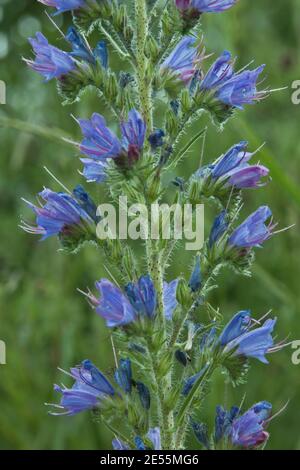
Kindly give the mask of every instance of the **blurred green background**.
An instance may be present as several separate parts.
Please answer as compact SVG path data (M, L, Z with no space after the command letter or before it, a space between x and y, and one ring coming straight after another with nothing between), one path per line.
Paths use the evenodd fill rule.
M46 84L22 62L22 56L31 57L31 51L26 39L40 29L56 45L63 47L63 42L45 15L43 6L32 0L0 0L0 79L7 83L7 104L0 107L0 191L1 213L0 274L0 338L7 344L7 365L0 366L0 449L110 449L111 435L97 423L92 422L88 413L70 418L56 418L49 416L43 403L56 401L51 385L62 380L57 366L67 368L88 357L108 373L113 365L109 336L103 324L76 291L77 286L83 289L105 274L102 257L89 246L77 256L68 256L59 252L55 239L40 244L37 238L26 234L18 228L20 215L29 216L20 197L32 200L44 185L60 189L43 169L44 164L69 187L81 181L78 158L71 147L61 141L60 136L65 133L75 139L79 139L79 130L70 115L87 117L94 111L103 111L102 103L91 93L80 102L70 107L62 107L53 82ZM241 279L230 272L223 273L220 288L211 299L212 305L220 307L227 318L239 309L250 308L258 317L270 309L279 317L278 338L300 339L300 300L299 296L300 258L299 216L300 206L300 141L299 137L300 107L291 103L291 83L300 78L300 12L298 0L240 0L237 7L221 15L205 15L203 26L208 52L220 52L225 48L237 55L239 68L255 59L255 64L267 63L265 85L274 88L288 86L287 90L272 94L267 100L236 115L222 133L210 127L207 138L205 156L206 161L215 158L228 147L242 139L249 140L251 150L267 141L258 158L271 168L273 182L264 189L247 193L244 214L248 213L265 202L271 206L281 228L296 223L295 228L270 240L258 253L252 279ZM215 405L226 401L228 405L239 403L245 393L246 405L264 399L272 402L276 411L290 399L288 409L270 425L271 439L267 448L282 449L300 449L300 367L291 363L292 349L288 349L271 357L270 367L256 362L251 367L248 384L235 389L225 388L221 377L217 376L203 412L208 422L212 423ZM195 147L182 169L187 176L196 169L199 159L199 148ZM184 269L185 258L178 254L168 276L172 279ZM70 23L70 16L55 18L63 31ZM93 195L97 196L98 188L91 188ZM113 62L118 65L117 57L112 57Z

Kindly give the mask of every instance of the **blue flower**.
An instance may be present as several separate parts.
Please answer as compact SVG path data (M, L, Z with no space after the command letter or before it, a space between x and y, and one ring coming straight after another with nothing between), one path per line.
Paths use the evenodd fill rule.
M161 443L161 435L159 426L154 428L150 428L147 435L148 439L152 442L153 446L153 450L162 450Z
M247 333L246 333L228 344L226 348L228 349L232 347L236 348L234 354L235 355L242 355L248 357L252 357L257 359L264 363L268 363L267 359L265 358L265 354L271 351L274 344L272 336L273 331L276 323L276 319L268 319L263 326Z
M171 283L164 282L163 287L164 309L164 314L166 319L168 320L172 320L173 313L176 308L178 304L176 296L177 288L179 280L177 279L176 279L170 282Z
M86 4L85 0L37 0L41 3L42 3L47 6L54 7L58 10L55 14L55 15L68 11L80 9L82 7Z
M191 277L189 281L189 286L192 292L196 292L199 290L200 290L202 283L202 277L200 260L200 256L198 254L196 257L195 264Z
M234 406L229 412L225 410L222 406L217 406L216 409L215 427L214 438L216 445L223 437L227 437L231 429L232 423L234 419L238 416L239 412L239 408Z
M121 359L120 361L120 365L116 371L115 374L115 379L117 383L125 392L130 394L132 389L132 374L131 361L128 359Z
M96 287L100 293L100 300L89 292L87 296L94 306L97 313L106 320L106 324L110 328L127 325L135 321L139 318L145 318L152 319L156 316L157 296L151 276L148 275L140 277L137 283L130 283L125 286L125 292L106 279L103 279L96 283ZM164 309L166 318L171 320L173 312L177 305L176 296L176 292L178 279L168 284L164 283Z
M150 392L148 388L144 383L140 382L136 382L136 385L135 383L138 392L141 404L144 409L149 410L150 408L151 403L151 399Z
M206 90L210 90L218 87L228 80L232 77L234 73L231 60L231 55L229 51L224 51L220 57L215 61L203 79L201 83L201 89Z
M128 297L131 303L137 314L145 316L149 318L153 318L155 316L157 303L157 298L155 288L152 280L150 275L140 277L137 284L130 283L125 286L125 290Z
M73 415L85 410L92 409L99 407L104 399L109 396L113 396L115 393L114 389L110 383L102 373L88 360L82 362L80 367L71 369L69 374L75 381L71 389L64 386L55 385L54 390L62 394L60 405L51 405L62 410L59 412L51 412L52 415Z
M192 14L194 10L200 13L199 14L203 13L210 12L216 13L224 11L232 7L238 0L175 0L176 7L182 12L185 13L190 10Z
M197 47L195 47L196 39L192 36L185 36L177 45L175 48L162 64L161 71L168 70L174 73L184 82L188 83L194 74L195 70L195 66L201 61L201 55Z
M226 210L223 210L215 219L212 228L210 232L209 241L209 248L211 249L217 242L227 230L228 226L227 218L227 214Z
M257 84L258 78L264 69L264 64L254 70L246 70L239 73L234 73L232 62L231 55L228 51L224 51L222 55L215 61L202 81L199 87L203 90L214 91L214 98L226 105L242 109L245 104L252 104L266 96L266 91L257 91Z
M35 38L29 38L29 41L33 48L36 57L34 61L25 59L25 61L29 66L31 68L39 73L48 81L54 78L60 78L75 69L75 62L69 54L51 45L42 33L38 32Z
M94 50L94 55L95 59L99 59L100 63L104 69L107 69L108 67L108 53L106 41L102 40L100 41L99 41Z
M270 435L265 430L269 418L272 410L272 405L265 401L263 401L253 406L244 414L233 421L230 433L230 436L232 444L240 447L249 448L255 448L261 445L267 441Z
M87 42L81 34L73 26L69 27L69 28L65 37L67 41L71 44L73 51L69 54L79 58L91 63L95 63L95 58L92 51L89 46Z
M148 140L150 144L152 149L155 150L158 148L163 146L164 142L165 132L161 129L157 129L149 136Z
M146 450L146 447L143 441L140 436L136 436L134 440L136 447L137 450Z
M258 209L252 214L238 227L234 231L228 240L228 244L230 247L243 248L248 248L257 247L267 240L272 236L272 232L275 226L272 221L268 224L265 223L272 218L272 212L268 206L262 206Z
M100 293L100 300L90 296L90 300L96 307L96 313L106 320L106 323L109 328L128 325L136 320L137 314L127 296L117 287L107 279L103 279L95 284Z
M265 66L263 65L251 71L247 70L243 72L236 74L230 79L222 85L220 87L217 91L216 95L219 100L224 103L224 104L242 109L245 104L252 104L266 96L266 91L257 91L257 81Z
M246 311L241 311L237 313L225 327L222 332L219 338L219 342L221 346L225 346L230 342L243 334L248 331L249 327L251 324L251 315L249 310L244 310Z
M57 193L45 188L39 195L45 202L44 206L39 207L25 200L28 206L33 210L36 215L36 227L23 222L21 227L29 233L38 234L42 234L42 240L54 235L58 235L64 239L79 239L89 236L95 223L94 219L91 215L90 210L91 206L83 208L81 200L78 202L75 197L65 193ZM81 197L84 195L81 189ZM88 203L91 204L91 198Z
M219 339L219 340L224 348L224 353L226 354L230 352L235 356L242 356L255 358L262 362L267 364L268 362L265 356L267 353L271 352L274 346L272 335L277 319L268 319L261 327L250 330L250 321L249 312L239 312L224 329ZM278 348L273 349L277 350Z
M84 163L84 168L83 175L90 181L102 182L105 178L105 171L108 159L119 159L127 156L129 163L134 160L138 159L144 144L146 129L146 125L138 111L132 109L128 114L128 121L121 121L122 142L107 126L104 117L97 113L93 114L91 120L78 119L84 138L80 145L80 151L90 158L80 160Z
M192 389L194 385L200 378L204 376L208 368L208 365L205 365L201 370L200 372L184 380L184 385L182 390L182 394L183 396L187 396L190 392Z
M198 423L194 421L192 421L191 425L195 436L200 443L208 450L210 449L210 446L208 434L208 428L206 424L202 423Z
M119 451L129 450L129 447L120 440L121 439L115 438L112 442L112 446L114 450L121 450Z

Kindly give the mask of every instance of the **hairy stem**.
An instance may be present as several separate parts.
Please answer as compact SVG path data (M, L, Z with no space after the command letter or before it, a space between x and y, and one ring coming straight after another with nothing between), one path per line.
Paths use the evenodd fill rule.
M143 116L147 125L147 133L150 134L153 127L152 106L151 97L152 93L151 86L151 82L147 76L147 69L148 61L144 51L148 33L148 26L147 13L146 0L135 0L136 28L136 53L137 71L138 87L139 101Z

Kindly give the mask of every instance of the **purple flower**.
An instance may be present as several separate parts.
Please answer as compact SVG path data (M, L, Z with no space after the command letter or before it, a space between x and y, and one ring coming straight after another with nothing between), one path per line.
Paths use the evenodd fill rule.
M57 9L56 15L64 12L79 9L85 5L85 0L37 0L41 3L42 3L47 6L53 7Z
M245 413L242 416L238 417L233 421L230 433L230 437L233 445L234 445L246 448L254 448L260 446L268 440L269 436L265 429L272 410L272 405L265 401L263 401L253 406Z
M247 312L239 312L227 326L220 337L221 344L225 345L224 352L225 353L232 351L234 356L242 356L255 358L264 363L267 364L268 362L265 355L273 350L274 343L272 335L277 319L268 319L261 327L249 330L251 320Z
M233 70L230 52L224 51L223 53L212 65L201 83L201 89L208 90L215 88L219 86L223 83L230 79L233 75Z
M82 173L85 178L86 178L87 182L91 182L102 183L106 178L107 163L104 161L96 160L88 158L81 158L80 161L84 164L84 168Z
M230 411L226 411L223 407L219 405L216 408L215 428L214 437L215 443L218 443L223 437L227 437L231 429L232 423L234 419L238 416L239 412L239 408L235 406L230 409Z
M71 44L73 51L69 54L72 56L77 57L91 63L95 64L95 58L92 51L89 46L87 42L81 34L72 26L68 28L67 33L65 37L67 41Z
M93 219L83 207L80 201L68 194L64 193L57 193L45 188L39 195L45 202L44 206L39 207L25 200L29 207L33 210L36 215L36 226L32 226L25 223L22 224L22 228L29 233L38 234L42 234L42 240L54 235L59 235L61 239L72 239L76 240L88 236L92 228L95 223Z
M154 428L150 428L148 433L147 436L152 443L153 445L153 450L162 450L161 443L161 437L160 428L158 427Z
M121 125L122 139L122 147L128 150L130 146L131 147L135 147L139 152L142 149L144 144L146 131L146 126L144 121L140 114L136 109L132 109L128 114L128 121L122 121L120 127Z
M89 298L96 307L96 313L106 320L106 323L109 328L128 325L136 320L137 316L136 312L126 295L117 287L107 279L103 279L96 283L96 287L100 292L101 296L99 300L94 297Z
M200 85L200 88L205 91L214 91L214 98L228 106L234 107L242 109L245 104L252 104L266 96L266 91L257 91L257 81L265 66L263 65L252 71L246 70L239 73L234 73L231 55L228 51L224 51L222 55L215 61L202 81Z
M33 48L36 57L34 61L25 59L25 62L34 70L44 76L46 81L48 81L54 78L59 78L71 72L75 67L75 62L69 54L51 45L41 32L36 33L36 38L29 38L29 41Z
M193 11L197 11L201 13L211 12L216 13L224 11L232 7L238 0L174 0L177 7L181 12L185 12L189 10Z
M176 74L180 79L186 83L188 83L193 76L195 71L195 65L201 61L201 56L197 47L195 47L196 39L192 36L185 36L177 45L175 48L162 64L161 66L161 70L168 70Z
M108 159L118 159L127 155L129 162L138 158L143 147L145 138L146 126L140 114L133 108L128 114L128 121L122 121L120 125L121 126L122 142L107 126L104 117L97 113L93 114L91 120L78 119L84 138L80 145L81 152L89 157L81 160L84 164L83 174L88 181L102 182L106 177L105 171Z
M238 227L234 231L228 240L228 245L233 247L242 248L248 248L257 247L267 240L272 236L272 231L275 226L271 221L267 226L266 221L272 218L272 212L268 206L262 206L252 214Z
M248 104L252 104L266 96L266 91L257 91L257 81L260 74L261 74L265 67L264 65L263 65L252 71L246 71L236 74L229 80L222 85L220 87L217 91L216 95L219 100L225 104L231 106L243 109L243 105Z
M110 383L102 373L88 360L82 362L80 367L71 369L69 374L75 381L71 389L64 386L55 385L54 390L62 394L60 405L51 405L63 411L59 412L51 412L52 415L73 415L83 411L101 406L101 402L108 396L113 396L115 393L114 389Z

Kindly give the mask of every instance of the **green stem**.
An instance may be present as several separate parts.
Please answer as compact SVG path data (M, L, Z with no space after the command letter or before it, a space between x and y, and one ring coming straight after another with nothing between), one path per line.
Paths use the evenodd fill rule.
M148 136L151 132L153 127L152 106L152 96L151 82L147 76L147 69L148 61L145 52L145 46L148 34L148 26L147 13L146 0L135 0L136 28L136 53L137 67L138 89L140 105L147 127Z

